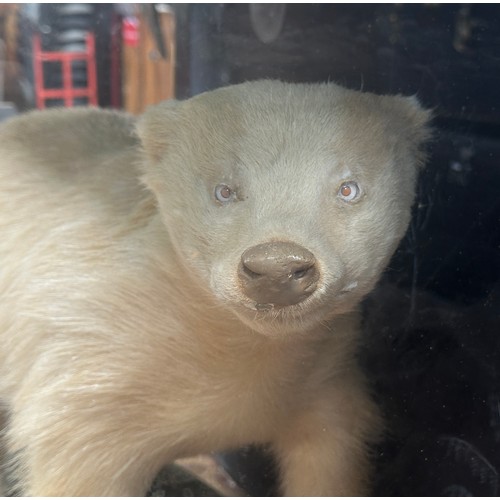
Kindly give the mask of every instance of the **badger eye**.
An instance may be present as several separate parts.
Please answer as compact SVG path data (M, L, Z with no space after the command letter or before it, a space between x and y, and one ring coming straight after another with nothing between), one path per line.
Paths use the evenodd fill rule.
M360 193L360 189L357 183L353 181L348 181L343 183L340 187L338 192L338 196L344 201L348 202L352 201L358 197Z
M233 195L233 191L228 185L224 184L220 184L216 186L215 191L215 196L216 200L222 203L226 203L232 199Z

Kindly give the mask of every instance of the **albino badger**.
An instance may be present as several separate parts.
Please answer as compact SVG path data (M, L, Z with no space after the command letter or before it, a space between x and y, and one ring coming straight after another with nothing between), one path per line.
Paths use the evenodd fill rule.
M262 80L212 91L183 102L168 101L153 107L137 122L126 114L95 109L58 110L29 113L0 126L0 398L5 417L3 443L8 483L25 495L144 495L161 466L178 458L255 443L267 443L278 461L284 495L362 495L369 491L369 445L380 430L379 418L355 359L360 330L357 308L362 298L372 289L407 228L429 115L411 98L380 96L347 90L333 84L290 84Z

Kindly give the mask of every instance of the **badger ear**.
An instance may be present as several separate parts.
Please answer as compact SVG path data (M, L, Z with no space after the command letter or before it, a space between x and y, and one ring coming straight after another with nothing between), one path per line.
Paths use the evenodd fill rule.
M179 112L180 102L175 100L168 100L149 107L138 121L136 127L136 132L139 137L146 155L148 159L157 162L161 157L172 139L172 135L176 128L176 123Z
M397 125L402 127L401 131L404 130L411 149L415 156L418 165L422 165L425 161L427 155L425 145L432 135L431 123L433 116L432 110L424 109L419 102L416 96L406 97L398 97L398 111L404 123L398 123Z

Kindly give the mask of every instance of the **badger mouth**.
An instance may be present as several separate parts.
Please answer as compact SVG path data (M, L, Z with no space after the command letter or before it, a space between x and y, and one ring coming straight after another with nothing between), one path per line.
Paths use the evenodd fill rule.
M301 301L290 305L277 304L272 302L262 303L251 299L245 296L236 304L235 311L242 321L253 329L262 332L278 330L283 331L287 330L291 332L311 329L336 315L348 312L353 309L353 303L358 303L348 296L357 289L357 281L352 281L340 288L333 283L329 287L323 283L319 283L314 292Z
M322 320L326 313L326 305L322 305L319 300L309 297L302 302L292 305L282 305L271 303L260 303L247 299L236 304L234 310L238 317L248 326L254 330L261 331L276 330L276 329L292 331L303 329L307 326L309 328L316 323Z

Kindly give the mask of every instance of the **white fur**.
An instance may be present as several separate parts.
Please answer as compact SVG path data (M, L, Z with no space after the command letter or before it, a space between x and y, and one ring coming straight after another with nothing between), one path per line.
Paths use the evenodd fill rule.
M367 445L378 436L379 417L354 358L359 334L357 304L374 285L408 225L421 144L428 116L412 99L356 93L334 85L292 85L267 80L216 90L182 103L170 102L153 107L138 124L141 148L130 116L98 110L34 112L10 121L0 128L0 397L10 414L4 438L17 489L28 495L143 495L161 466L177 458L254 443L269 443L279 461L283 493L290 495L360 495L368 492L369 472ZM236 274L241 255L248 247L272 240L294 241L314 253L321 274L317 291L303 302L286 308L258 311L255 303L245 296ZM350 205L339 199L336 192L347 176L360 184L364 195ZM223 206L214 199L214 187L225 182L238 192L234 201Z

